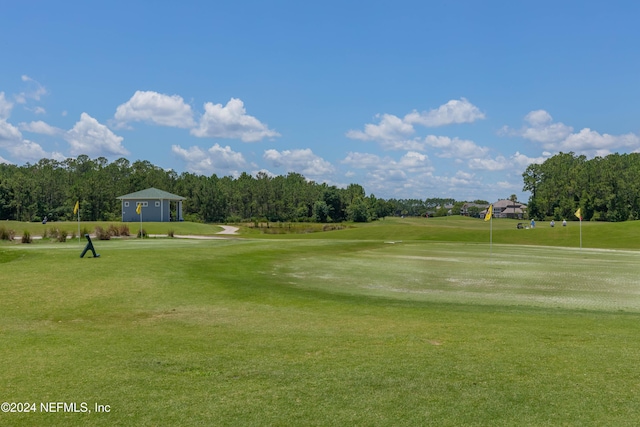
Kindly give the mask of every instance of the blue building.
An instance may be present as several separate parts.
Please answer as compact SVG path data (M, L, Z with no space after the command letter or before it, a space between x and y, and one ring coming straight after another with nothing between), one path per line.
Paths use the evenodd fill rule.
M150 188L118 197L116 198L121 200L122 208L122 222L156 222L183 221L182 210L182 203L185 198L165 191L154 188ZM140 210L140 214L137 213L138 205L141 205Z

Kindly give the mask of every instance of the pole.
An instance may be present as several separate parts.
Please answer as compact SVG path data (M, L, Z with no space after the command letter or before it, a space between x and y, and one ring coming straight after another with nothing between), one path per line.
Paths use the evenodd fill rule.
M491 215L490 224L490 259L492 256L492 229L493 215Z
M580 218L580 250L582 250L582 218Z
M78 242L80 245L80 210L79 208L77 214L78 232Z

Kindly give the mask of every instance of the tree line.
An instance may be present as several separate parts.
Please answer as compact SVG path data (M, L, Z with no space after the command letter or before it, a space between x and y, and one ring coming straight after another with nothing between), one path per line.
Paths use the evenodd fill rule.
M285 176L271 176L261 172L254 176L244 173L237 177L204 176L186 172L179 174L172 170L165 170L146 161L130 162L123 157L110 163L103 157L92 159L84 155L62 161L43 159L34 164L22 165L0 164L0 220L41 221L45 216L52 221L72 220L75 203L79 201L82 221L119 221L121 217L121 203L116 197L151 187L155 187L187 198L183 204L184 220L206 222L237 222L250 220L340 222L347 220L362 222L375 220L395 213L398 209L392 202L377 198L372 194L367 196L363 187L353 183L343 189L323 183L314 182L297 173L290 173Z
M571 152L561 153L547 159L543 164L530 164L523 174L524 185L523 190L531 193L528 205L529 216L538 219L552 218L556 220L567 219L577 219L574 215L579 207L584 220L612 221L613 222L640 219L640 153L620 154L612 154L587 160L585 156Z

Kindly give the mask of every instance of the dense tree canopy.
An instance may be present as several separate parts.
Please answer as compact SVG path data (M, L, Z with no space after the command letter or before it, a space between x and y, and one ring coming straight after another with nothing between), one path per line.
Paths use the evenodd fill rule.
M524 184L523 190L531 193L528 207L530 216L539 219L551 217L557 220L564 219L576 219L573 214L580 208L584 220L622 221L640 218L640 153L622 154L613 154L588 160L571 152L556 155L548 159L543 164L531 164L523 174Z
M247 220L340 222L345 220L369 221L391 215L395 206L372 195L366 197L364 187L353 183L344 189L311 181L297 173L274 177L260 172L255 177L245 173L236 178L231 177L205 176L164 170L146 161L130 162L123 157L111 163L104 158L91 159L85 155L60 161L43 159L37 163L21 166L0 164L0 219L39 221L45 216L52 220L71 220L74 204L79 200L83 220L121 220L121 205L118 196L153 187L186 197L183 207L184 218L188 220L211 222L233 222Z

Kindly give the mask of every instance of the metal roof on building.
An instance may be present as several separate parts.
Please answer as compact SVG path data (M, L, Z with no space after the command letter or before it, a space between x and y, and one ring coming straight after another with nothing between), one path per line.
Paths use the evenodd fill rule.
M117 199L123 200L134 199L132 200L151 199L178 200L184 200L187 198L177 195L158 189L152 187L150 188L132 193L117 197Z

